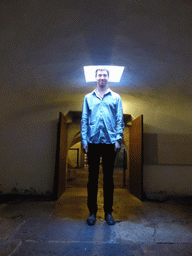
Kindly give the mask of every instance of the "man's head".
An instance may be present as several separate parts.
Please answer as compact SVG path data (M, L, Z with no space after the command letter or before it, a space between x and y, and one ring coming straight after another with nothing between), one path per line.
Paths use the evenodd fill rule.
M95 77L97 77L98 70L99 71L106 71L109 78L109 70L102 68L104 69L100 68L102 69L97 69L95 72Z
M103 88L104 87L106 86L109 78L109 71L106 69L97 69L95 73L95 76L97 81L97 85Z

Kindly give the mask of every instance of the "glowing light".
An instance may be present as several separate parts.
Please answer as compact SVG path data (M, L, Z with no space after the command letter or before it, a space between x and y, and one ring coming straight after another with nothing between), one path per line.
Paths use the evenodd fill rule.
M98 69L105 69L109 70L109 82L120 82L121 77L123 73L124 67L122 66L118 66L102 65L94 65L90 66L84 66L84 70L85 78L86 82L94 82L96 81L95 76L95 71Z

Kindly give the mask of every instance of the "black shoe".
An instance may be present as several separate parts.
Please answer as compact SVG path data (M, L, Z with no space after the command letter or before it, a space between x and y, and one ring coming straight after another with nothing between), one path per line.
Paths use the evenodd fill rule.
M91 213L87 219L87 224L90 225L94 225L96 221L96 215L97 214L93 213L92 214Z
M105 215L105 219L108 225L114 225L115 223L115 221L112 215L110 214L112 213L106 213Z

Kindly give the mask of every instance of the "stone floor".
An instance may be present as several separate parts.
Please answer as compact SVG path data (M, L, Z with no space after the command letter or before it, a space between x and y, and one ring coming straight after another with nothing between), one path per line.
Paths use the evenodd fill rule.
M78 186L74 185L74 180L69 181L67 190L58 201L36 201L16 200L8 203L0 204L0 255L59 255L92 255L90 256L112 255L192 255L192 205L187 201L174 199L163 202L153 202L147 201L141 202L121 186L121 182L116 183L114 195L114 210L113 214L117 223L113 226L108 226L104 220L102 190L102 185L99 186L98 197L98 208L97 221L94 226L88 226L86 223L88 212L86 205L86 189L83 182ZM82 178L85 174L81 173Z

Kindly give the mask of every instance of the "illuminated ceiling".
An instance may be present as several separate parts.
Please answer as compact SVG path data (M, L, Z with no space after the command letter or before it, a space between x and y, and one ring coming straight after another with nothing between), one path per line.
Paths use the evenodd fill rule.
M43 109L55 107L66 107L72 110L81 110L84 95L94 88L94 83L85 83L83 67L89 65L116 65L125 67L122 78L117 87L114 82L110 86L121 95L124 103L132 100L141 101L145 103L158 101L162 105L179 100L181 103L192 100L192 57L192 6L191 1L171 0L156 0L82 1L38 0L34 1L25 0L1 1L0 12L1 36L0 48L1 54L1 105L1 116L5 115L4 107L9 115L15 111L20 115L37 110L39 106Z

